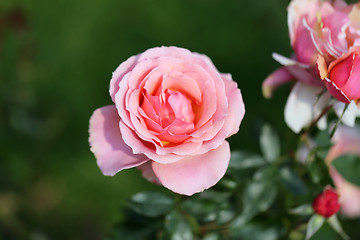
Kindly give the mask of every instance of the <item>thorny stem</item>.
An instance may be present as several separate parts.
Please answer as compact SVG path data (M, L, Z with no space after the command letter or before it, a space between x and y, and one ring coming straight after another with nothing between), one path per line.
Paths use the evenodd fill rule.
M344 115L349 105L350 104L346 104L341 115L336 123L336 124L332 130L330 136L331 140L333 136Z

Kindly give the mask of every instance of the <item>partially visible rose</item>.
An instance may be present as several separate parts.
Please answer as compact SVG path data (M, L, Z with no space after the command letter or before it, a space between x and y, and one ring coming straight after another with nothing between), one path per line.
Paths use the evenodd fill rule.
M289 4L288 11L288 24L291 43L298 61L307 64L314 64L316 60L316 56L320 54L327 59L334 59L338 57L354 44L354 39L360 35L355 30L350 17L351 10L355 5L348 5L342 0L331 1L327 0L294 0Z
M329 171L332 178L334 182L336 189L340 196L339 200L341 207L341 211L345 216L352 217L360 217L360 187L353 184L347 181L337 172L335 168L330 165L333 160L342 155L349 154L354 154L360 156L360 127L354 127L352 128L344 126L339 126L334 135L333 140L334 144L330 150L327 157L326 156L326 161L329 166Z
M183 48L171 47L151 48L138 55L131 57L116 69L110 82L110 95L114 104L97 109L91 117L89 129L91 150L95 155L99 166L104 175L113 175L123 169L137 167L143 172L143 176L152 182L161 184L173 191L181 194L190 195L204 190L216 184L226 172L230 158L230 148L228 142L224 140L237 132L245 112L244 106L241 94L230 74L220 74L207 56L191 52Z
M331 62L327 68L325 61L322 56L319 56L317 62L320 76L324 81L328 90L331 94L333 96L340 101L348 104L352 100L358 101L360 98L360 47L354 47L350 51L334 61Z
M348 4L342 0L292 0L288 7L288 24L290 40L294 53L290 58L285 57L273 52L273 58L281 64L282 66L267 77L263 82L262 86L263 94L266 98L270 98L275 90L284 83L291 82L295 82L287 101L285 109L285 122L294 132L299 133L303 128L308 126L321 117L317 124L320 129L325 129L327 124L325 112L329 110L329 100L331 95L335 96L337 99L345 103L352 103L351 99L358 100L358 92L352 89L347 91L349 96L345 96L330 82L322 81L317 72L318 68L317 64L318 56L322 59L326 70L329 63L334 61L355 48L360 46L360 2L353 4ZM345 113L348 121L341 120L343 123L351 126L359 114L359 110L348 107ZM341 102L337 102L332 106L339 118L342 114L344 107L341 107ZM326 85L330 91L323 92ZM333 74L340 72L336 69ZM301 107L301 111L297 110Z
M335 190L330 187L327 187L324 191L315 198L312 205L313 208L316 213L326 218L328 218L335 214L339 211L340 207L340 205L338 201L339 197Z

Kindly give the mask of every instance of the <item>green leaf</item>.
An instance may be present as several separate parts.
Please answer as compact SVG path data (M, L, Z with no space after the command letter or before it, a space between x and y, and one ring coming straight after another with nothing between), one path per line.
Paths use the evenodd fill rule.
M280 142L279 138L277 134L268 124L264 124L261 130L260 137L260 147L263 154L266 160L270 162L273 162L280 157Z
M360 158L359 156L351 155L344 155L337 158L331 163L342 176L343 177L348 181L356 185L360 186Z
M331 141L330 134L328 129L321 131L317 134L315 138L316 146L320 148L329 148L331 145Z
M196 218L200 222L211 222L217 220L223 220L225 216L219 216L222 214L222 210L229 208L229 203L230 193L213 191L214 190L208 190L197 195L191 198L188 198L181 202L181 206L184 211L190 214Z
M247 219L249 219L261 212L268 210L268 209L274 201L276 197L277 193L277 188L275 183L267 179L262 180L250 182L245 188L243 194L243 203L244 207L242 215Z
M254 154L246 152L239 151L236 151L232 152L228 170L227 173L229 175L236 181L241 184L244 180L252 178L253 175L257 168L261 167L267 164L267 163L261 156Z
M138 193L131 197L131 198L128 203L129 208L133 210L139 214L149 217L156 217L164 215L173 209L175 204L174 199L162 193L156 192L152 192L146 191L148 192L142 192Z
M229 165L229 169L234 170L241 170L249 168L255 168L260 167L266 164L266 161L260 156L255 154L239 151L234 151L231 153L231 157Z
M299 176L288 167L283 167L279 170L279 174L280 180L282 183L291 193L296 194L298 195L303 194L306 192L306 187L305 185Z
M122 225L115 227L105 239L106 240L124 240L122 239L131 240L154 239L155 235L155 231L159 229L159 225L157 224L149 224L145 226L124 225Z
M208 234L201 239L203 240L221 240L223 239L220 234L221 233L212 233Z
M349 236L345 233L336 215L335 215L331 216L331 217L327 219L327 221L329 224L333 229L334 230L345 240L350 240Z
M193 240L193 234L190 225L186 220L178 211L174 210L168 214L165 219L165 228L164 239L173 240Z
M289 212L291 214L302 216L309 216L313 214L314 212L312 207L311 204L303 204L305 205L301 205L295 208L289 209L288 213Z
M275 240L280 239L282 232L280 228L275 226L271 226L268 222L267 224L263 223L262 224L256 223L252 223L250 224L246 224L245 226L230 230L231 239L238 240L236 239L241 239L262 240Z
M315 214L310 218L310 219L307 226L306 240L309 240L321 227L324 223L325 222L325 218L319 215Z
M313 184L314 183L318 184L323 181L323 182L327 183L332 180L329 177L328 171L328 167L326 165L324 160L323 159L315 158L308 167Z

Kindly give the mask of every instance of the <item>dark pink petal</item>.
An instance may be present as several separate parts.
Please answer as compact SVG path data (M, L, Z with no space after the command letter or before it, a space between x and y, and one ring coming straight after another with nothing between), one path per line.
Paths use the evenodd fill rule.
M230 148L228 142L224 141L222 145L217 148L202 155L189 156L175 163L169 164L163 164L155 162L152 162L153 170L155 174L164 186L169 189L180 194L189 195L189 196L202 191L216 184L224 175L228 166L230 158Z
M112 176L123 169L139 166L149 160L144 154L133 154L132 149L124 143L122 136L119 129L119 123L120 119L114 105L111 105L96 109L90 119L89 132L90 136L89 141L92 151L96 157L97 163L103 174Z
M327 88L331 95L337 99L338 100L347 104L351 103L350 102L350 98L349 100L346 95L342 92L340 88L336 86L334 82L327 78L325 78L324 81Z
M352 68L350 72L350 75L347 81L345 86L342 89L342 90L346 95L349 99L355 100L360 99L360 55L354 55L353 64Z
M330 79L338 88L342 88L345 84L346 85L353 67L354 61L353 55L346 55L340 59L342 59L343 60L337 61L331 64L329 68L330 74Z

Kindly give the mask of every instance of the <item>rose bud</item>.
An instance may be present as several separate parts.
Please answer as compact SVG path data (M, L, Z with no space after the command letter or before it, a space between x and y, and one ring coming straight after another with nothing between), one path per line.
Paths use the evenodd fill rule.
M326 218L328 218L335 214L339 211L340 207L338 200L339 197L335 190L328 186L325 190L314 199L312 206L315 212L320 215Z
M340 101L348 104L352 100L356 101L360 99L360 47L352 49L349 53L345 54L336 60L330 63L327 69L326 64L322 56L319 56L318 59L317 64L320 76L324 81L327 88L331 95Z

